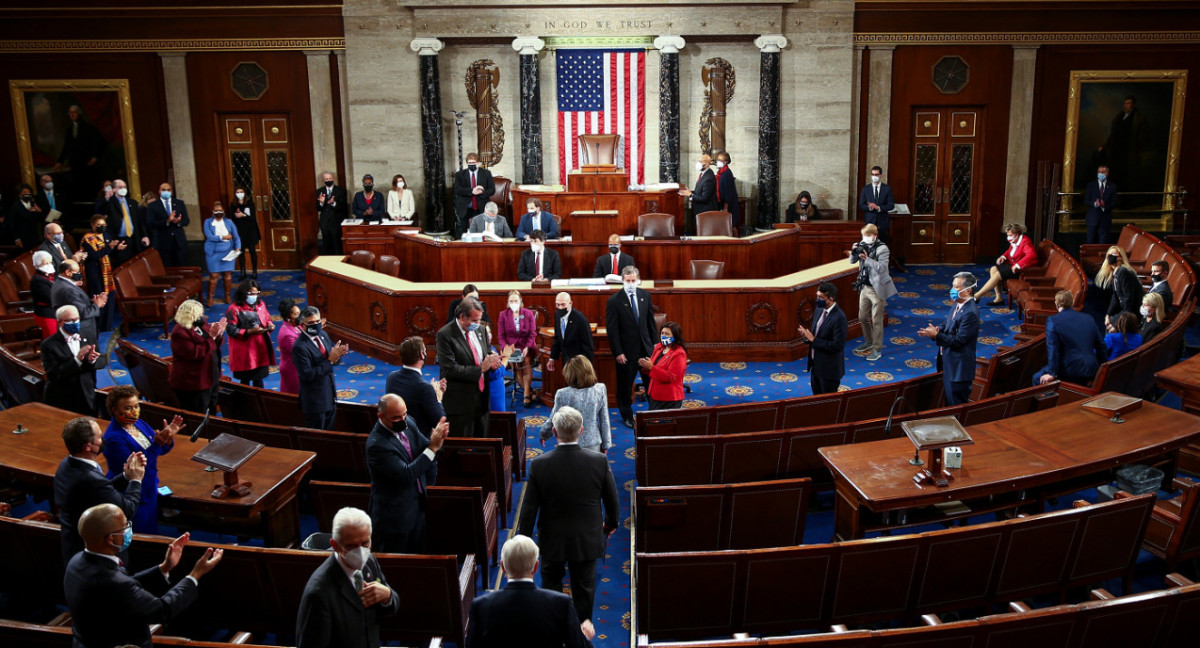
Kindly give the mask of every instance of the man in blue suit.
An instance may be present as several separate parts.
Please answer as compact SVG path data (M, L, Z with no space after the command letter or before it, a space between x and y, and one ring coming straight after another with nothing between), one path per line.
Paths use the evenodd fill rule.
M1045 384L1058 379L1086 386L1091 382L1099 368L1100 363L1107 358L1108 353L1104 340L1104 335L1095 319L1081 312L1073 310L1074 296L1070 290L1061 290L1054 297L1059 314L1046 319L1045 329L1048 359L1048 364L1034 376L1034 384Z
M394 553L423 553L426 549L426 529L425 516L427 487L436 483L437 471L436 454L440 449L450 427L443 417L427 437L418 430L415 421L408 416L405 401L393 394L386 394L378 401L378 419L366 442L366 455L371 484L368 512L376 523L373 544L376 551Z
M534 230L542 230L545 234L545 238L551 240L559 238L560 232L555 215L542 209L544 204L538 199L530 197L527 201L527 213L521 217L515 236L518 241L524 241Z
M864 213L864 221L869 224L875 224L879 231L879 239L885 242L889 242L889 214L895 207L893 193L889 185L882 183L882 167L874 166L871 170L871 183L865 186L861 191L858 207L860 211Z
M152 234L153 247L158 251L165 267L184 266L185 262L187 241L185 229L190 223L185 203L173 196L171 184L163 182L160 186L160 198L147 206L146 223Z
M402 342L399 350L402 368L389 374L385 384L385 392L396 395L403 399L407 406L408 414L416 423L419 430L430 431L445 414L441 401L446 382L443 377L436 385L425 381L421 372L426 358L426 348L421 336L412 336Z
M950 296L955 305L941 327L930 324L918 332L920 336L933 339L939 348L937 362L938 370L943 372L945 402L947 406L962 404L968 401L975 369L977 340L980 327L980 320L977 307L972 297L977 284L977 278L971 272L960 272L954 276Z
M1112 222L1112 210L1116 204L1117 187L1108 178L1109 168L1105 165L1100 165L1097 170L1097 178L1089 182L1085 191L1084 202L1087 207L1086 220L1087 234L1086 243L1091 244L1104 244L1108 243Z
M836 304L837 289L832 283L824 282L818 288L816 299L817 310L813 316L812 330L799 326L798 331L809 344L809 358L810 382L813 394L836 393L845 372L845 362L844 351L848 328L848 323L844 312Z
M292 353L299 380L299 400L307 428L332 430L336 409L336 389L333 368L349 351L348 345L341 342L335 345L322 329L320 310L310 306L301 311L300 322L304 334L297 337Z

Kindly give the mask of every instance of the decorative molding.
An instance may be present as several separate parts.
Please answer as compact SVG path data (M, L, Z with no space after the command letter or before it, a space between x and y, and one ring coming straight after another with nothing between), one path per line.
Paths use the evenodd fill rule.
M444 41L434 38L416 38L410 42L410 49L414 52L421 56L436 56L445 46Z
M954 44L977 45L1056 44L1180 44L1200 43L1200 31L1182 32L995 32L965 33L857 33L852 37L855 45L873 46L884 45L939 45Z
M749 332L753 334L773 333L776 329L777 324L778 314L776 307L768 302L759 302L751 306L745 313L745 319Z
M643 47L650 49L654 47L655 36L600 36L590 37L568 36L566 37L548 37L544 39L545 47L552 50L560 48L575 47Z
M387 312L382 303L378 301L373 301L370 305L370 325L373 330L377 330L386 333L388 321Z
M417 335L426 336L434 334L439 327L439 323L437 315L431 307L422 305L413 307L408 310L405 316L405 323L410 332Z
M266 39L245 38L241 39L151 39L103 40L0 40L0 52L13 53L107 52L230 51L326 50L345 50L345 38L288 38Z
M760 49L762 53L778 53L783 48L787 46L788 42L787 38L780 34L765 34L755 39L754 44Z
M311 305L317 307L323 314L326 310L328 305L328 294L322 283L317 283L312 285L310 289L312 294Z
M512 43L512 48L520 55L535 55L545 47L546 43L541 38L533 37L516 37Z
M665 54L673 54L677 53L686 46L685 39L677 35L663 35L654 39L653 46Z
M500 73L498 66L491 59L481 59L471 63L466 72L464 81L469 104L476 110L477 128L477 148L485 166L490 167L500 162L503 156L505 140L502 117L499 107L500 102L498 88Z
M714 57L707 60L701 69L700 75L704 91L704 102L700 113L699 136L701 152L712 153L716 150L725 148L725 140L727 107L734 95L736 87L736 76L734 66L726 59Z

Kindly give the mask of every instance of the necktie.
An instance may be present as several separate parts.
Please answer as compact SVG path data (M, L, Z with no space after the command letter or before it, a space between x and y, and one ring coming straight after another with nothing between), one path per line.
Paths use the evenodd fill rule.
M481 362L480 354L470 339L471 334L468 330L466 334L466 340L469 348L470 348L474 364L478 366ZM484 391L484 381L483 372L481 372L478 383L480 392Z
M724 170L723 168L722 170L718 171L717 176L715 179L716 191L716 195L718 203L720 204L721 200L720 177Z
M322 356L326 356L326 349L320 337L314 338L314 339Z
M819 331L827 314L828 310L823 310L813 331L814 334Z
M473 170L471 173L471 185L472 191L477 185L476 174ZM472 208L477 210L477 195L472 194Z
M355 590L357 592L362 592L364 585L364 578L363 574L361 570L355 570L352 577L353 579Z
M123 214L123 219L121 235L125 237L131 237L134 235L133 230L133 226L126 201L120 200L120 202Z
M564 316L561 321L561 326L560 324L561 332L561 336L565 338L565 333L567 325L568 317Z
M540 251L535 254L535 269L536 275L542 275L541 268L541 253Z
M874 187L874 195L875 199L874 202L878 203L879 197L879 187L877 183Z
M630 302L635 318L635 320L639 318L639 314L636 301L636 293L632 293L630 296Z
M54 193L51 191L47 192L47 197L49 205L52 210L56 209L55 204Z
M616 275L619 271L618 266L618 254L614 254L612 257L612 274Z
M411 459L413 458L413 454L411 445L406 433L404 432L398 432L396 435ZM416 481L418 492L424 492L424 489L419 478L414 481Z

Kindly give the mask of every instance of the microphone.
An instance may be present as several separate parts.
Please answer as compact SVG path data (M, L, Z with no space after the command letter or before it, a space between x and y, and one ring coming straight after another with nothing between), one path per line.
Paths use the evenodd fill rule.
M203 431L206 427L210 417L211 406L206 409L204 417L200 424L196 428L190 437L190 442L195 443L198 439Z
M887 420L885 424L883 438L889 438L892 425L893 417L897 405L906 401L905 397L901 395L896 398L891 406Z

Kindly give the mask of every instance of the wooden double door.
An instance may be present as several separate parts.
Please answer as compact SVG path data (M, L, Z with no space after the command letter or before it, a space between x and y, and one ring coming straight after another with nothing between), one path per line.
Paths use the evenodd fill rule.
M242 187L253 200L262 241L258 243L260 268L296 268L301 266L300 243L298 236L298 206L294 199L299 195L295 190L290 116L286 114L219 114L221 177L221 195L232 199L235 188Z
M913 263L970 263L975 261L981 200L981 174L984 112L982 108L960 107L913 108L911 167L909 250L907 261Z

